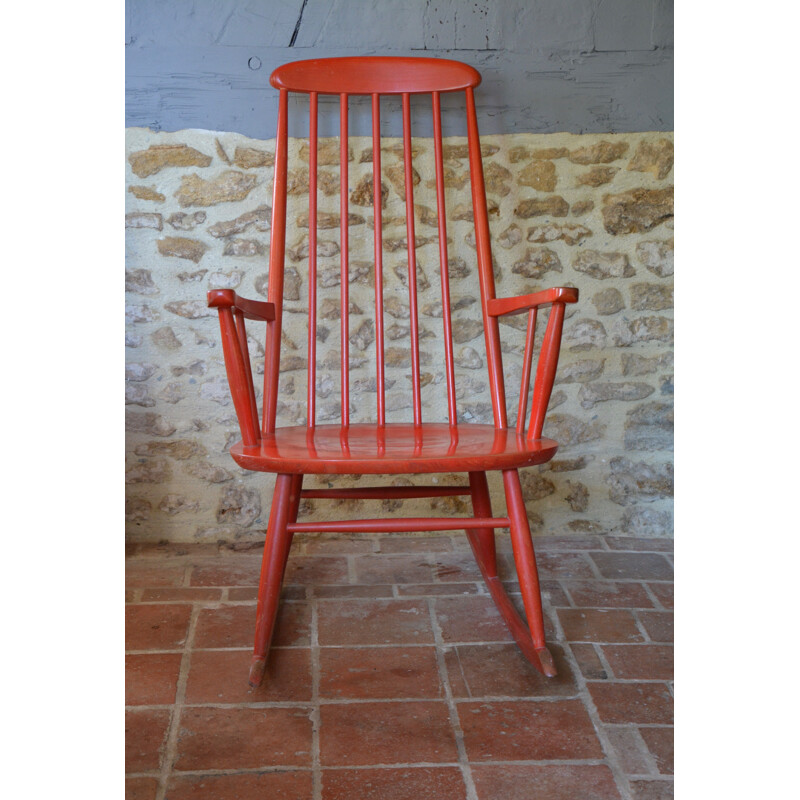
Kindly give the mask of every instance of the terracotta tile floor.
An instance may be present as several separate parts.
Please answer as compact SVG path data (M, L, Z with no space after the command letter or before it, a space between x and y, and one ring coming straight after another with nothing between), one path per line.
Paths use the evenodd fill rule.
M278 627L264 685L254 691L247 683L261 547L216 545L128 546L126 597L126 767L128 800L224 800L256 798L279 800L525 800L659 800L673 797L672 541L586 536L536 539L549 640L560 675L544 679L522 658L487 594L463 535L418 537L396 535L341 539L296 538L291 554ZM511 592L517 591L507 535L498 535L499 558Z

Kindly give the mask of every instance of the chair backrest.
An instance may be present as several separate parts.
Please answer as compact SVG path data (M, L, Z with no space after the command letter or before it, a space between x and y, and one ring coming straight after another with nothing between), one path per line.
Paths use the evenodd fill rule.
M319 95L333 95L339 98L339 146L340 328L341 424L350 425L349 224L348 137L348 97L355 95L371 96L372 160L372 200L374 236L375 378L376 397L375 421L382 426L386 421L386 355L384 316L384 251L382 225L381 138L380 98L384 95L400 96L402 109L402 151L405 194L405 224L408 267L407 280L410 338L412 412L414 425L422 424L419 321L411 126L411 95L431 95L438 245L448 422L456 425L457 413L451 309L441 98L442 93L465 92L468 159L480 293L492 409L496 427L507 427L506 407L497 317L487 314L487 303L495 297L487 208L474 96L473 91L482 78L474 68L459 62L433 58L353 57L302 61L284 65L274 71L269 82L279 90L278 130L276 143L268 292L268 300L275 305L275 330L268 341L265 368L263 432L275 430L283 305L287 222L289 92L309 95L308 215L308 380L307 384L308 426L316 425L318 263Z

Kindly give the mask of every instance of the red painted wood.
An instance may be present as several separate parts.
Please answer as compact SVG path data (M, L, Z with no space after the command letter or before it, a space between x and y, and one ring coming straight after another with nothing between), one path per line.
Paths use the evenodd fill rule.
M460 62L437 58L395 57L348 57L299 61L281 66L272 73L270 80L271 85L278 89L307 93L313 91L326 94L381 94L385 95L409 93L452 92L479 85L482 76L473 68Z
M422 420L421 409L421 395L417 290L417 277L414 208L413 193L413 174L410 117L410 94L404 93L402 97L404 172L407 233L408 273L412 379L413 413L414 425L420 425Z
M237 417L243 439L241 444L245 447L254 447L259 443L258 422L257 414L254 415L250 399L250 387L252 383L248 384L248 371L237 333L231 307L219 307L219 317L224 358L228 380Z
M442 295L443 322L449 422L454 426L457 421L457 414L455 392L455 381L450 300L449 275L445 197L445 187L443 161L440 94L434 91L432 97L437 205L437 214Z
M275 489L263 556L257 601L255 642L250 671L250 685L258 686L263 678L267 653L272 637L279 604L280 589L291 542L291 535L287 528L293 504L292 489L299 495L302 476L295 477L287 474L279 474L276 479Z
M511 522L510 529L513 552L526 614L534 645L537 650L545 646L544 624L538 576L528 520L518 474L516 470L504 470L503 477L508 513Z
M510 298L502 298L490 299L487 303L487 309L490 316L512 315L522 313L531 309L555 302L568 303L573 303L577 302L579 295L578 289L570 287L556 287L536 293Z
M476 559L486 579L497 576L495 537L493 529L478 529L467 531L467 536ZM492 511L491 500L485 472L469 472L470 491L474 517L492 517Z
M399 474L484 471L490 469L504 469L543 463L553 457L557 447L557 442L543 437L535 440L519 435L512 429L498 429L491 425L472 424L453 426L442 423L426 423L419 427L404 423L388 423L384 426L360 423L344 428L337 425L317 425L312 431L303 426L277 428L273 434L264 434L256 448L234 445L230 452L237 463L245 469L265 472L363 474Z
M258 425L258 411L254 388L248 342L244 317L244 313L239 309L234 308L233 313L234 325L235 325L239 349L242 357L244 368L244 373L245 389L247 393L250 407L250 416L254 421L257 430Z
M490 387L495 425L499 428L505 428L507 424L507 416L498 321L488 315L488 304L495 296L495 289L486 199L479 137L473 90L469 87L466 91L468 143L473 211L474 216L479 279Z
M373 190L375 285L376 316L375 320L376 340L376 372L377 420L379 425L385 425L385 393L383 281L382 230L381 154L380 117L380 98L378 94L372 94L372 101L373 184Z
M208 292L207 296L208 306L218 308L235 308L241 311L246 319L268 322L275 319L276 311L273 303L248 299L238 296L235 291L228 289L215 289Z
M310 427L316 424L316 349L317 327L317 219L318 139L318 95L313 91L310 95L309 165L309 275L308 279L309 293L308 297L309 311L308 340L307 419Z
M306 532L398 532L421 531L437 531L478 528L509 527L509 519L505 517L499 518L449 518L405 517L403 518L389 518L325 521L289 524L287 529L293 533Z
M432 485L424 486L416 486L395 486L313 489L303 490L302 496L307 498L330 499L401 499L469 495L471 488L462 486L436 486ZM481 516L492 516L490 514Z
M530 308L526 336L525 347L523 357L521 383L516 428L518 434L524 433L525 425L525 420L530 382L531 367L533 352L535 332L537 317L537 307Z
M559 357L563 320L565 307L563 303L557 302L552 305L539 357L535 382L531 413L527 436L531 440L537 439L541 436L545 417L553 386Z
M341 93L340 98L340 246L341 270L340 293L341 311L340 315L341 325L341 413L342 425L346 427L349 423L349 277L348 200L348 98L346 93Z
M565 306L578 300L578 290L563 286L513 298L496 298L486 198L474 95L481 78L472 67L444 59L373 57L311 60L282 66L270 78L279 96L267 302L240 298L231 290L209 291L209 306L218 308L227 374L243 439L230 449L235 462L246 469L277 474L259 592L256 641L251 681L257 683L263 676L287 556L294 531L354 531L465 530L492 597L528 660L548 676L556 673L546 647L535 560L517 469L549 461L556 452L557 442L540 436L556 373ZM464 91L476 255L494 425L458 424L452 333L440 93ZM373 192L377 421L349 425L349 260L348 99L350 94L369 94L372 106ZM302 426L276 427L281 344L288 179L288 91L308 92L310 108L308 308L308 423ZM380 94L401 95L410 321L412 423L386 423L385 347L380 114ZM431 93L448 422L422 422L412 148L411 94ZM339 96L339 149L341 273L341 425L316 425L315 413L317 292L319 93ZM453 496L467 493L472 497L473 517L459 519L422 517L297 523L300 498L337 499ZM349 489L301 489L304 474L415 474L436 472L468 472L471 486L356 487ZM498 316L529 312L516 431L508 429ZM529 627L520 617L499 582L494 544L494 527L509 526ZM244 320L266 322L263 416L260 429ZM548 304L551 308L537 364L530 421L525 429L537 310ZM486 478L487 470L502 470L509 517L493 517Z
M279 98L278 124L273 185L273 202L270 245L268 299L275 306L275 319L265 344L264 405L262 424L262 431L266 434L275 430L279 379L285 248L288 156L288 92L281 90Z

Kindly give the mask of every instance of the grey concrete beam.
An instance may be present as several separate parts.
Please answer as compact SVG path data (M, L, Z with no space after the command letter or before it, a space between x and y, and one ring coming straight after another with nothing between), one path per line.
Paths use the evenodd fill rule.
M235 131L258 138L270 138L275 131L276 94L268 84L269 73L280 64L299 59L357 55L423 55L463 60L479 69L485 78L476 95L484 133L578 131L582 132L671 130L673 126L672 97L672 0L495 0L240 0L128 0L126 39L127 125L166 130L193 128ZM387 135L399 135L399 117L386 107ZM445 103L445 129L457 119ZM353 134L363 130L359 114L354 111ZM292 135L305 135L303 114ZM429 123L421 122L420 135L428 135Z

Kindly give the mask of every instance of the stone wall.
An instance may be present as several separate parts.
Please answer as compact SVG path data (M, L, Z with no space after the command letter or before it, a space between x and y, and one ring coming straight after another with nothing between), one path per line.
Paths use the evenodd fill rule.
M610 532L637 535L672 535L672 455L673 327L672 134L659 132L622 134L514 134L482 137L498 296L510 296L556 285L578 286L582 300L568 309L559 370L544 432L562 444L553 462L521 472L534 533ZM216 314L205 307L208 288L234 288L245 297L266 295L274 142L200 130L157 133L145 128L127 129L126 345L127 517L130 540L259 539L267 522L273 476L242 471L226 452L239 435L225 377ZM445 144L458 410L464 421L491 422L464 141L453 136ZM371 141L351 138L350 178L352 422L374 419L374 315L372 277ZM402 149L390 140L383 151L383 198L387 352L387 419L411 420ZM305 422L307 271L307 142L292 139L290 153L299 163L290 174L290 230L287 240L286 306L278 424ZM414 140L414 170L424 418L446 420L432 140ZM338 140L320 142L318 423L339 419L338 381L339 321ZM383 510L365 501L305 501L302 510L328 518L396 512L403 515L465 513L468 505L460 498L384 502ZM514 419L526 315L501 322L510 422ZM249 332L257 379L263 372L263 328L251 322ZM306 486L358 485L358 476L308 477ZM502 490L496 477L489 481L498 514L503 510ZM461 482L462 476L444 475L441 482Z

